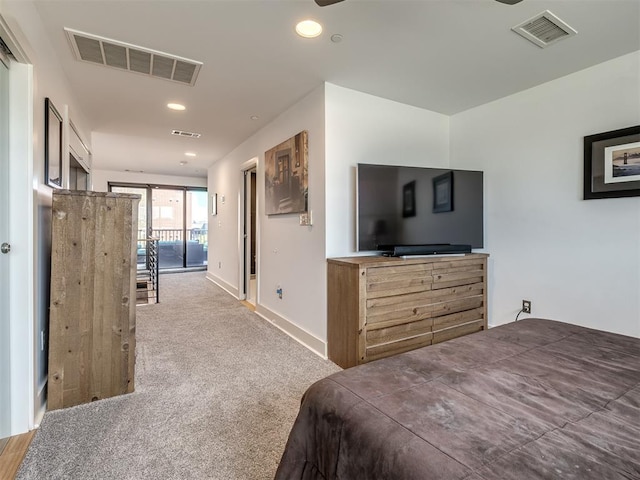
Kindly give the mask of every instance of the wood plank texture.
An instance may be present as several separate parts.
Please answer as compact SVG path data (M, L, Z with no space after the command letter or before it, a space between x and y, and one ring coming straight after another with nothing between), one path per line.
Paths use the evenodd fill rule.
M358 330L360 301L359 300L359 269L355 266L343 267L328 263L328 318L334 320L327 323L328 356L333 362L345 368L357 364L358 360Z
M67 191L62 190L53 193L51 296L50 321L48 403L49 410L76 405L133 391L135 362L135 290L136 286L135 241L137 237L137 204L140 196L123 194Z
M328 294L328 341L329 358L344 368L471 333L487 327L487 312L486 271L488 254L470 254L459 257L430 257L405 259L382 257L348 257L328 260L329 285ZM351 339L356 328L358 336L356 343ZM348 283L340 278L350 274ZM357 348L357 357L351 354Z
M7 443L0 455L0 479L5 480L13 480L15 477L25 456L33 438L35 436L36 430L34 430L23 434L14 436L9 438Z

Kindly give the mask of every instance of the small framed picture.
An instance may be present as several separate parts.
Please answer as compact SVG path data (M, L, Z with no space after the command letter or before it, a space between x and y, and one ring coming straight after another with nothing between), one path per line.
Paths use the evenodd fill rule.
M640 196L640 125L592 135L584 137L584 200L593 199Z
M432 212L435 213L449 212L454 210L453 199L453 172L448 172L433 178L433 207Z
M44 132L45 154L45 174L46 184L55 188L62 188L62 147L63 121L61 116L49 98L45 98L45 128Z
M217 193L215 193L211 195L211 208L210 206L211 215L213 216L217 215Z

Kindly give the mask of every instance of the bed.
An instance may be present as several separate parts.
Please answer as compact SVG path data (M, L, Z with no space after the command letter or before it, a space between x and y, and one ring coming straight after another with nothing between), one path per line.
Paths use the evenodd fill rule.
M546 479L640 479L640 339L594 330L549 320L527 319L338 372L312 385L303 396L301 405L276 474L276 480L347 479L501 480Z

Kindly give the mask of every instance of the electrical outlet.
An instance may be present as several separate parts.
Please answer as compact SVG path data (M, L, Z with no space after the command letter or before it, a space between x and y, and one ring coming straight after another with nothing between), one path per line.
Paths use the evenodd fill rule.
M220 270L221 266L221 261L219 261L218 263L218 267Z
M522 312L527 314L531 314L532 302L529 300L522 300Z

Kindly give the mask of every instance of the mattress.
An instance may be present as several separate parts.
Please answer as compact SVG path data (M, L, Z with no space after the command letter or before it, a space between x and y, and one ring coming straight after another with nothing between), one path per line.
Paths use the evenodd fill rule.
M312 385L305 394L276 474L276 479L432 479L436 480L611 479L640 479L640 339L580 327L551 320L527 319L338 372Z

